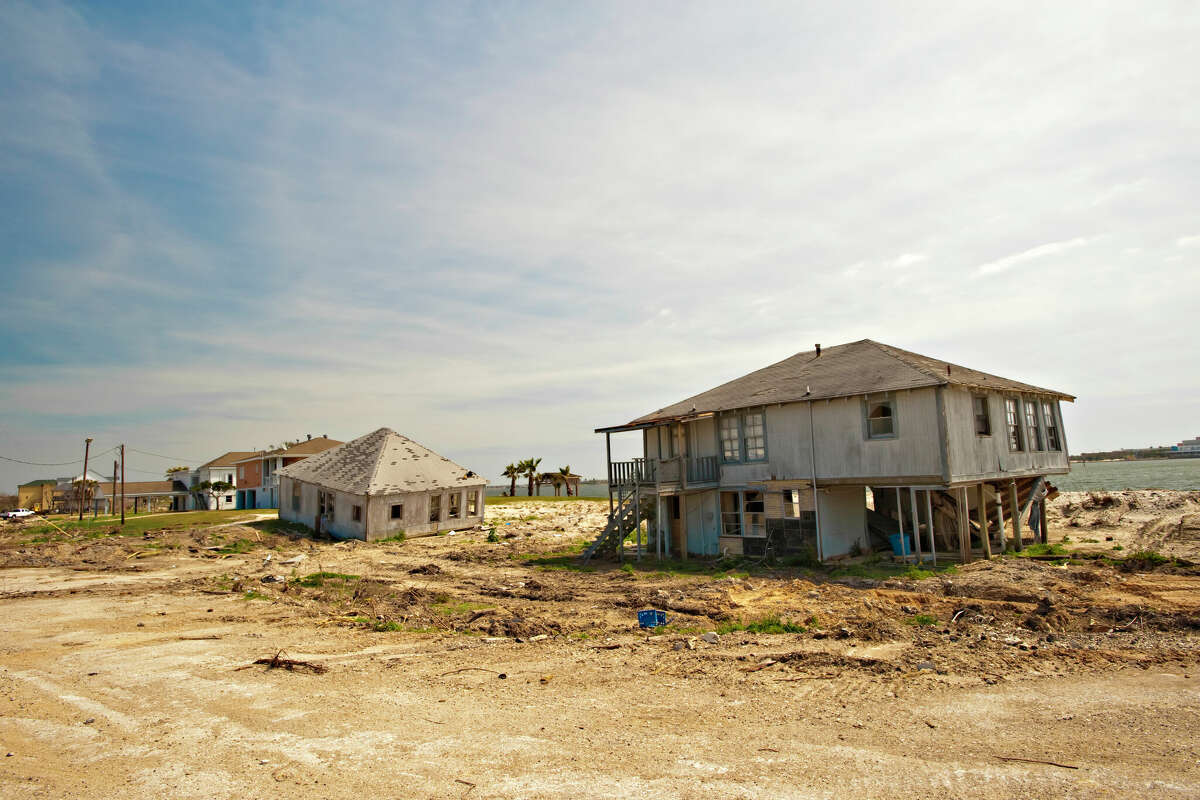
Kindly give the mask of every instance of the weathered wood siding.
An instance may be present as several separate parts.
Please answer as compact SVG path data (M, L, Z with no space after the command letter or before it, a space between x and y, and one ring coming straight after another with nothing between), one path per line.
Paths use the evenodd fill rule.
M1023 452L1009 451L1005 398L1018 396L989 392L985 395L959 387L946 387L943 392L947 428L950 477L952 481L993 478L1011 475L1064 473L1068 471L1068 457L1058 400L1049 401L1056 416L1062 449L1058 451L1028 451L1029 432L1025 427L1024 412L1020 416L1022 435L1027 449ZM976 435L973 397L976 393L987 397L992 434L986 436ZM1021 400L1041 402L1044 398L1021 395Z

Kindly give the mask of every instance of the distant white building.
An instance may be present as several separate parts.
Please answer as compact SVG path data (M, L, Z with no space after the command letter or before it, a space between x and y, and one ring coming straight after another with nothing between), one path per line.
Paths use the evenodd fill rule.
M1200 437L1181 441L1174 449L1183 452L1200 452Z
M297 522L340 538L354 538L369 541L388 538L403 532L412 535L467 528L483 523L486 479L390 429L381 429L279 469L279 519Z

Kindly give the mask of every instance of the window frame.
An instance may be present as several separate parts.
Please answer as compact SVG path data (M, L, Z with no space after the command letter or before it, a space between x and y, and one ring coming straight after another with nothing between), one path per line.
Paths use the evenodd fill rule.
M765 407L752 407L721 413L717 420L717 431L719 455L722 464L735 464L762 463L768 461L769 457ZM747 423L750 416L757 416L760 420L761 433L755 437L761 437L761 456L750 458L749 454L750 448L747 442ZM734 435L733 439L736 443L736 458L727 458L727 445L730 440L726 434L732 431ZM730 427L725 424L727 420L731 423Z
M440 493L436 494L429 494L429 508L428 521L430 524L442 522L441 514L442 508L442 496Z
M389 519L394 520L400 519L401 521L404 517L404 502L399 503L394 503L390 505Z
M1005 421L1009 452L1019 453L1026 452L1026 437L1024 432L1022 403L1021 398L1012 396L1005 396Z
M362 507L358 504L353 504L352 507L352 514L351 519L355 522L362 522Z
M1047 452L1062 452L1062 440L1057 420L1058 416L1056 410L1057 402L1044 401L1040 403L1042 415L1042 420Z
M977 437L992 437L992 430L990 408L990 398L985 394L972 394L972 414L974 422L975 433ZM981 402L982 404L982 414L976 404ZM980 430L982 421L984 430Z
M479 513L479 490L470 490L467 492L466 515L469 517L477 516Z
M301 501L302 497L300 484L294 480L292 483L292 492L291 503L293 512L299 512L301 509Z
M449 492L447 496L447 510L446 519L460 519L462 510L462 492Z
M1037 400L1025 400L1023 417L1026 430L1026 437L1029 452L1045 452L1044 439L1039 419L1041 412L1040 405Z
M862 402L862 419L864 438L869 441L883 441L897 439L899 435L898 416L898 400L895 393L891 391L864 395ZM871 417L872 405L887 403L890 413L887 418L892 423L890 432L883 434L873 434L871 427L871 419L883 419L883 417Z

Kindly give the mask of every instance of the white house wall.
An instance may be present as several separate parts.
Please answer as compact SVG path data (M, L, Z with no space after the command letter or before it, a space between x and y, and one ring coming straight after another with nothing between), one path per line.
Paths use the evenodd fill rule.
M389 538L402 531L408 536L428 534L477 526L484 521L484 483L478 485L437 491L365 496L330 490L334 497L334 522L326 525L324 531L338 538L366 539L364 521L353 521L353 506L361 506L363 520L369 520L370 541ZM318 486L301 481L295 481L301 488L300 510L294 510L292 488L294 478L279 476L279 515L281 519L313 527L318 513ZM429 521L430 497L433 493L441 496L441 519L435 523ZM448 518L449 497L453 492L460 495L460 518ZM468 494L474 492L477 498L477 514L466 515ZM403 519L391 519L391 505L403 503Z

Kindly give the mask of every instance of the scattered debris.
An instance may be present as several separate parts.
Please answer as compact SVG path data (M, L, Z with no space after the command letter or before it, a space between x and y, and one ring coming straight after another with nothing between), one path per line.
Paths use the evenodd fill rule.
M1066 769L1076 770L1080 767L1073 765L1069 765L1053 761L1037 759L1032 759L1020 757L1010 757L995 755L997 759L1008 762L1018 762L1050 765Z
M469 671L480 671L494 674L503 679L507 677L506 673L499 672L490 669L477 667L464 667L439 674L439 677L443 677L449 675L458 674Z
M701 635L700 639L706 643L714 645L719 644L720 640L720 636L716 632L710 631Z
M255 665L265 665L269 669L283 668L290 671L307 670L315 674L323 674L328 671L328 668L320 664L292 659L283 657L284 651L280 649L275 655L269 658L260 658L248 665L238 667L237 671L247 669Z

